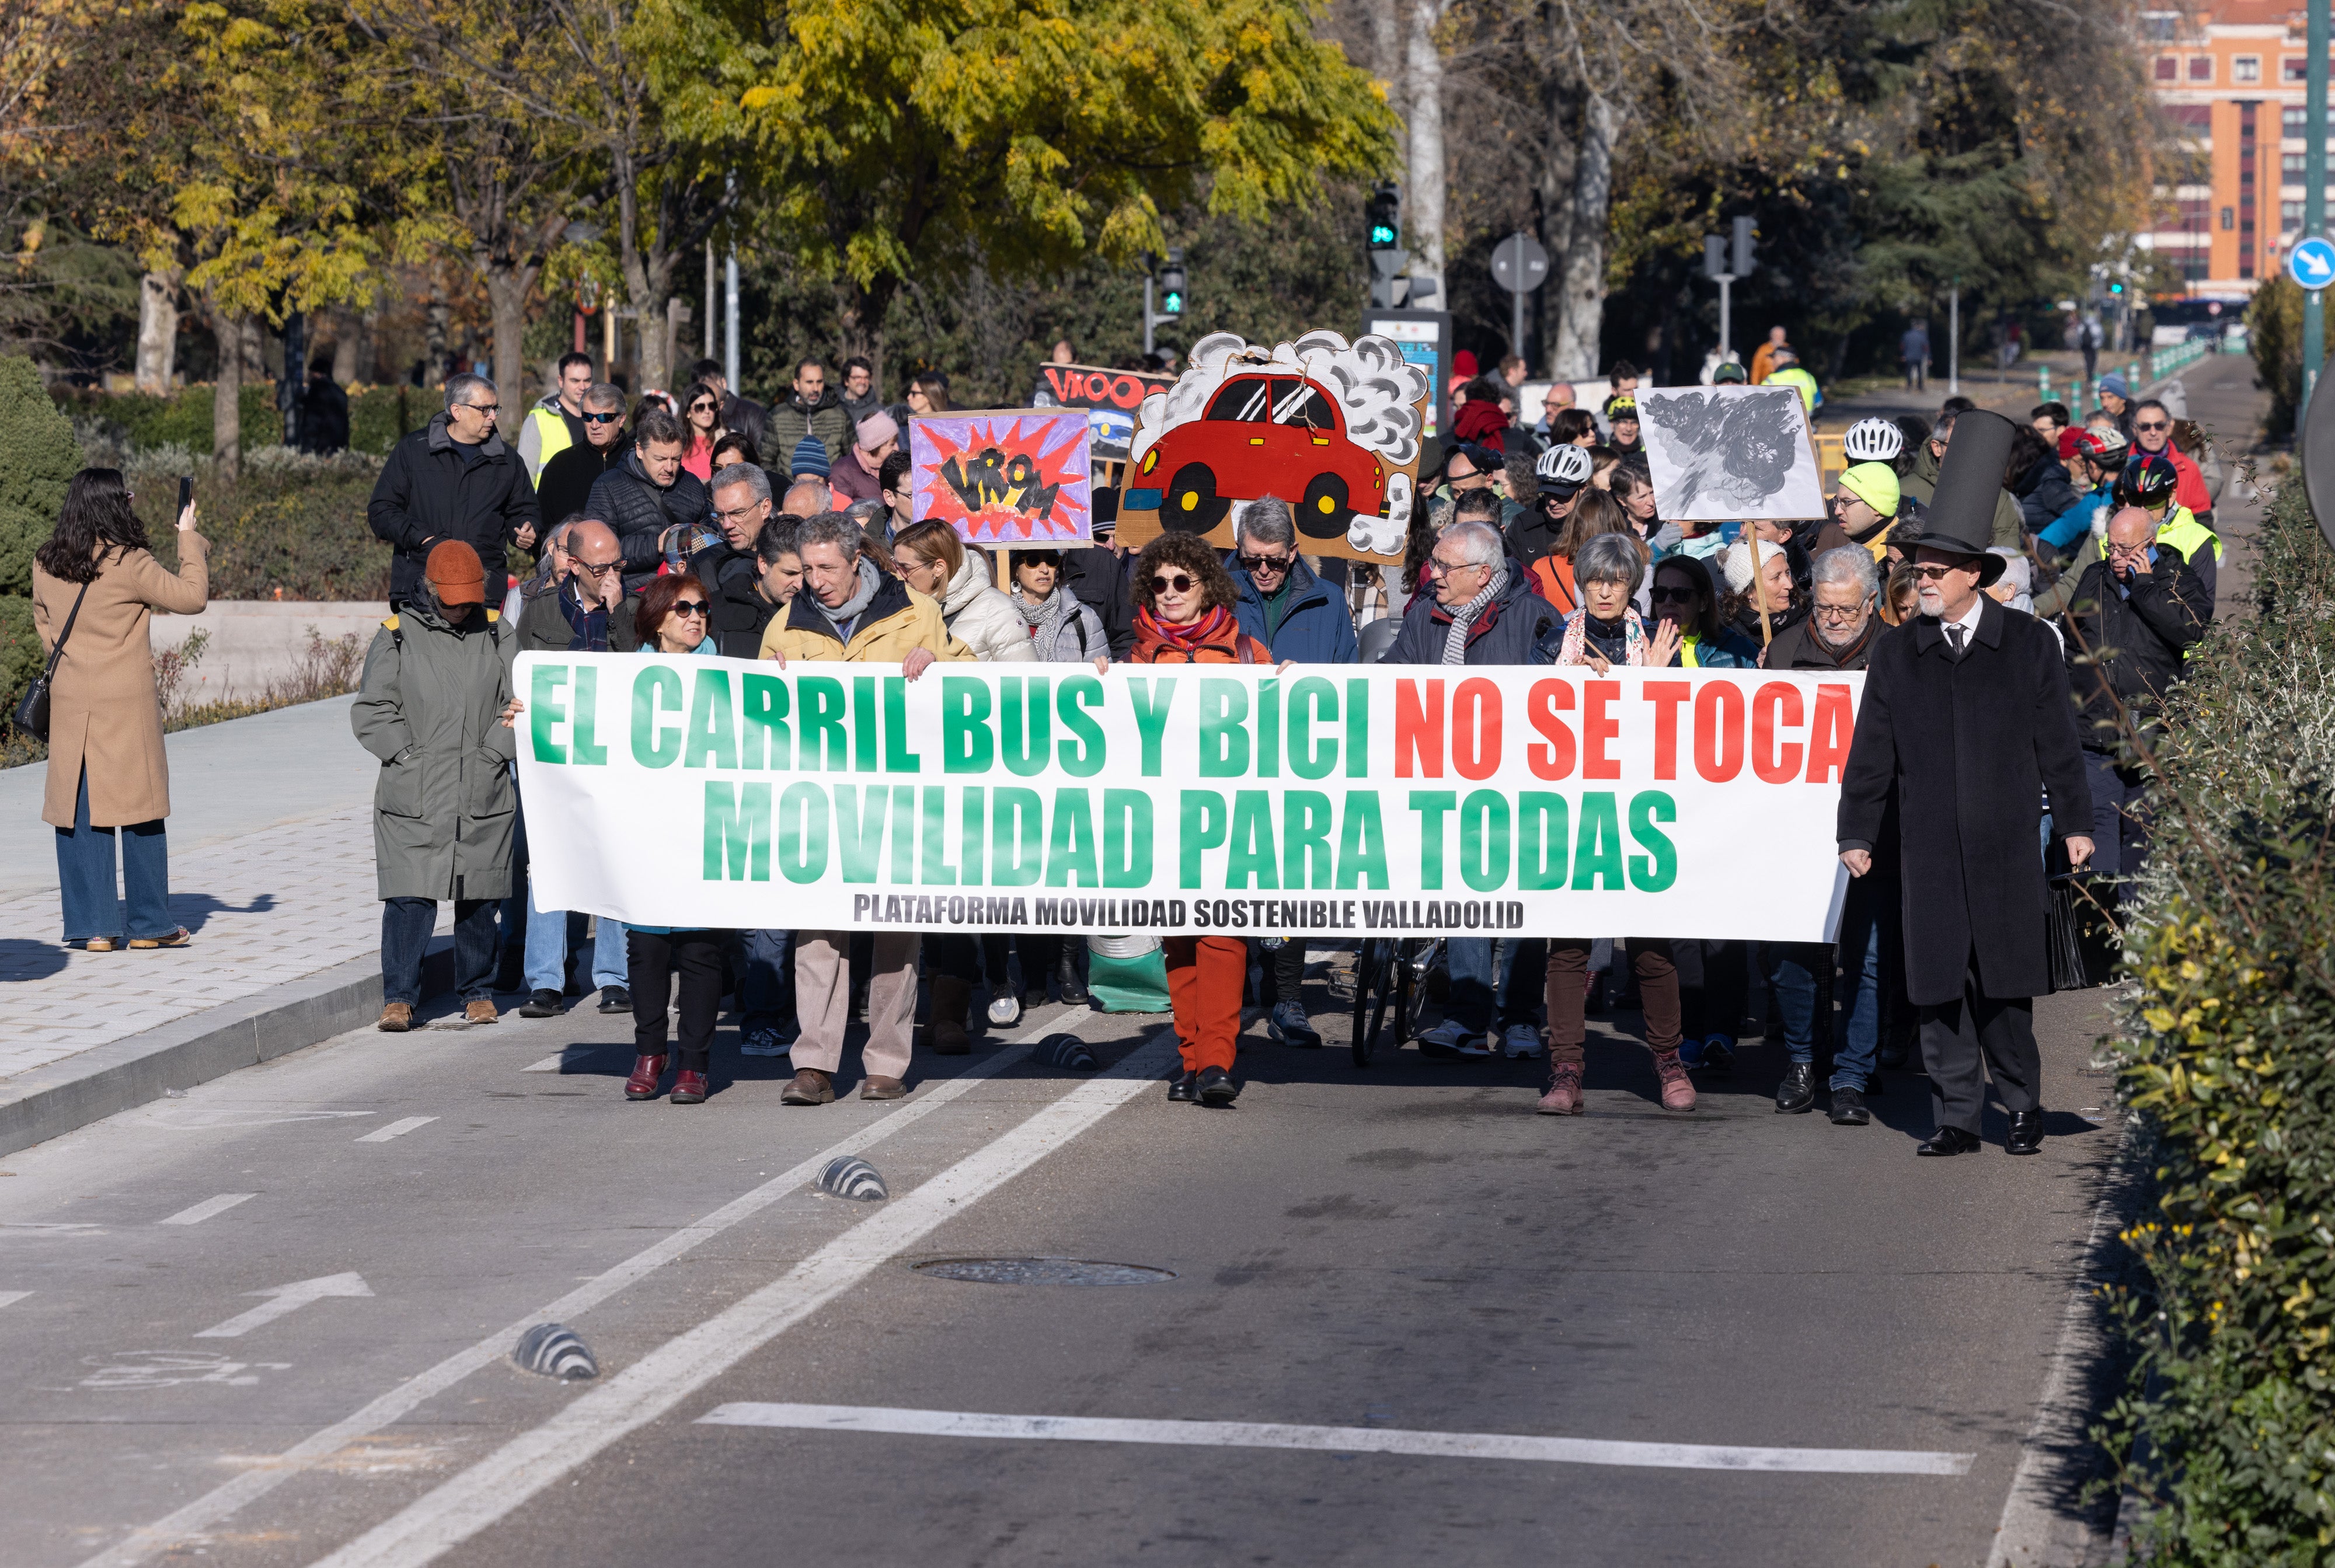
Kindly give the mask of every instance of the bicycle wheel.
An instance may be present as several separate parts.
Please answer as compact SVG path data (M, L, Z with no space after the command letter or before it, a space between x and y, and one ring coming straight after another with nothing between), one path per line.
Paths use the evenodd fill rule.
M1399 964L1402 973L1400 1022L1402 1040L1419 1037L1426 1008L1430 1000L1428 976L1444 961L1446 954L1443 938L1429 938L1404 944L1413 950L1404 954Z
M1394 968L1392 944L1384 939L1365 939L1358 954L1352 1037L1352 1056L1356 1068L1370 1067L1383 1022Z

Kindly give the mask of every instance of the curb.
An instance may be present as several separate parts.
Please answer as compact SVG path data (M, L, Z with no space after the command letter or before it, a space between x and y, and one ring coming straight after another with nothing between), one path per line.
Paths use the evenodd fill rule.
M378 957L365 956L101 1046L19 1075L0 1088L0 1156L13 1153L180 1089L291 1053L375 1021L380 1012L383 987ZM421 991L425 1001L452 990L452 938L439 934L424 957Z

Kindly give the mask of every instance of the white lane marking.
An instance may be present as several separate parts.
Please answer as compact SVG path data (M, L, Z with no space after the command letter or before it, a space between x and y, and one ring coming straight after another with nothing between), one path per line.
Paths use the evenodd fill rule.
M276 1112L255 1108L226 1108L156 1111L145 1117L143 1124L170 1130L232 1130L296 1122L364 1118L378 1113L361 1110L322 1110L297 1112Z
M373 1293L360 1275L353 1272L319 1277L245 1293L248 1295L271 1298L257 1307L193 1335L199 1338L237 1338L315 1302L331 1297L371 1297Z
M1032 1045L1054 1029L1060 1012L1026 1027L994 1055L943 1082L920 1087L912 1098L895 1103L878 1119L598 1275L586 1277L577 1288L443 1360L287 1449L268 1466L247 1471L85 1561L79 1568L129 1568L212 1528L275 1489L277 1486L401 1418L480 1369L502 1360L521 1332L540 1321L568 1321L756 1214L809 1182L836 1157L863 1152L919 1121L995 1075L1027 1060Z
M565 1048L560 1051L522 1068L522 1072L559 1072L566 1065L584 1063L596 1058L617 1055L622 1048L615 1045L578 1045Z
M354 1141L373 1143L384 1143L440 1119L436 1117L421 1116L403 1118L360 1137Z
M392 1517L319 1562L316 1568L419 1568L508 1515L607 1446L655 1419L742 1360L838 1297L983 1197L1083 1134L1136 1095L1156 1087L1173 1050L1173 1034L1140 1048L1100 1077L1088 1080L813 1252L785 1274L671 1341Z
M257 1195L252 1193L229 1193L216 1195L164 1218L157 1223L170 1225L193 1225L230 1209Z
M2065 1455L2082 1441L2092 1413L2079 1381L2080 1369L2096 1366L2107 1331L2105 1301L2097 1295L2093 1282L2107 1275L2106 1240L2115 1228L2110 1222L2120 1167L2130 1147L2131 1123L2127 1121L2103 1178L2077 1278L2064 1304L2053 1360L2000 1518L1986 1568L2002 1568L2074 1558L2090 1548L2091 1527L2067 1508L2059 1475Z
M0 1308L5 1308L27 1298L34 1292L28 1290L0 1291Z
M1966 1474L1975 1456L1951 1452L1740 1447L1264 1423L1041 1417L887 1408L738 1402L721 1405L697 1424L952 1437L1292 1449L1677 1469L1955 1476Z

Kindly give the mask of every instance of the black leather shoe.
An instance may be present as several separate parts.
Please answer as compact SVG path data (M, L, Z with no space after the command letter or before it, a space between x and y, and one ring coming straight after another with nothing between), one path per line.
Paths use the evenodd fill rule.
M1076 960L1067 942L1061 951L1057 972L1057 985L1061 1002L1078 1006L1090 1001L1088 990L1080 978Z
M633 1002L628 988L622 985L614 985L601 988L597 1011L604 1014L630 1013L633 1010Z
M1776 1090L1775 1108L1778 1113L1791 1114L1806 1113L1813 1108L1815 1098L1814 1079L1815 1070L1813 1062L1789 1064Z
M1196 1091L1198 1103L1212 1108L1229 1107L1237 1097L1239 1087L1224 1068L1212 1066L1200 1071L1197 1077Z
M1947 1157L1975 1151L1981 1147L1980 1138L1974 1134L1956 1128L1945 1127L1938 1128L1929 1139L1917 1147L1916 1154L1924 1157Z
M1168 1082L1167 1095L1171 1102L1194 1103L1197 1099L1197 1073L1187 1071Z
M533 991L528 1000L518 1010L521 1017L542 1018L557 1016L562 1011L563 999L559 992L547 989Z
M1853 1089L1842 1088L1832 1090L1828 1117L1834 1125L1857 1127L1868 1126L1872 1118L1861 1092Z
M2006 1144L2007 1153L2016 1156L2039 1154L2043 1139L2043 1112L2038 1109L2010 1114Z

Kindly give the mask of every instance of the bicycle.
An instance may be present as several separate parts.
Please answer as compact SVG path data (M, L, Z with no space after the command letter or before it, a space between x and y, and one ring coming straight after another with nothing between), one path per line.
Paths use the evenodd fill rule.
M1351 1055L1357 1069L1367 1069L1373 1061L1390 1003L1395 1013L1395 1050L1418 1034L1428 998L1428 976L1443 958L1445 944L1443 938L1412 939L1389 937L1363 939L1356 960Z

